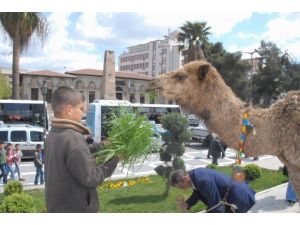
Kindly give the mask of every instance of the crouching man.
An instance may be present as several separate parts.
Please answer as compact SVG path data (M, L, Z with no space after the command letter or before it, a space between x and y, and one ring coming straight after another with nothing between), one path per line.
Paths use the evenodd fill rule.
M178 170L174 171L171 175L171 185L180 189L185 189L192 188L193 192L189 198L179 203L179 207L183 210L189 209L199 201L202 201L207 207L207 212L214 213L230 213L234 212L239 213L246 213L255 203L255 192L244 182L235 181L229 176L223 174L214 170L205 168L198 168L187 172L183 170Z

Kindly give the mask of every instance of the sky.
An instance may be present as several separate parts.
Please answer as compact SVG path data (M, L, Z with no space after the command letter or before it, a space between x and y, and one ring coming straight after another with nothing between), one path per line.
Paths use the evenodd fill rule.
M271 41L277 44L283 52L287 51L294 60L300 61L300 11L295 13L290 9L285 9L281 12L268 12L268 7L264 10L253 8L249 10L234 8L229 12L225 6L222 12L222 7L216 11L212 10L206 11L202 9L196 10L192 7L172 10L162 8L158 9L144 7L129 13L125 6L124 10L112 7L101 11L98 7L79 10L75 13L70 11L64 6L58 10L51 7L40 10L47 18L50 28L49 36L43 44L39 40L34 38L29 48L21 54L20 68L25 70L50 70L58 72L62 72L86 68L103 69L104 50L114 50L116 59L116 68L118 64L118 57L122 52L127 51L127 47L148 42L152 40L163 39L169 30L179 30L185 21L197 22L207 22L207 26L211 27L211 33L208 37L210 42L222 42L226 50L230 52L242 51L251 52L258 48L261 40ZM1 31L0 36L0 67L11 67L12 55L12 47L8 38ZM250 54L245 53L242 58L249 58ZM32 5L33 10L37 9Z

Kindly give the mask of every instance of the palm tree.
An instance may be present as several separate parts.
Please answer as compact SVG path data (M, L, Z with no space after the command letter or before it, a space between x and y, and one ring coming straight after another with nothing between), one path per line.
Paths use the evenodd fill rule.
M180 27L181 31L177 36L177 40L187 45L187 49L185 50L184 51L184 46L181 46L180 50L182 50L182 54L184 57L183 63L185 64L191 61L203 59L205 59L204 53L203 52L203 48L207 47L208 45L208 35L211 34L209 31L212 27L207 27L207 23L205 22L194 22L186 21L184 25Z
M30 41L34 34L42 40L42 43L47 36L48 32L48 23L45 16L40 13L32 12L0 12L0 28L6 33L7 33L9 37L12 42L13 48L12 75L12 83L13 88L12 95L13 99L19 99L19 69L20 53L27 49L29 45Z

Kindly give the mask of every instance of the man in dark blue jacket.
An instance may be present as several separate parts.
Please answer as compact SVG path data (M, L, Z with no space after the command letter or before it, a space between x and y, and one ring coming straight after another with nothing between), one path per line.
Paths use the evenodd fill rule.
M186 200L180 203L181 209L188 209L195 205L199 200L206 204L207 208L207 212L216 213L229 213L233 212L242 213L246 213L255 203L255 192L244 182L235 181L231 177L214 170L206 168L198 168L187 172L183 170L178 170L174 171L171 175L171 185L176 187L180 189L185 189L192 188L193 192L190 197Z

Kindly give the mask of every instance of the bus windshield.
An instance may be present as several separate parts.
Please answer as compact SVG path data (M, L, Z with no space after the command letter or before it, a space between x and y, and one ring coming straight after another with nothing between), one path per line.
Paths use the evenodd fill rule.
M17 102L11 103L6 103L0 102L0 121L2 121L6 124L18 123L27 124L43 127L45 122L44 121L44 104L42 103L38 104L28 103ZM48 125L46 121L46 125L48 128Z

